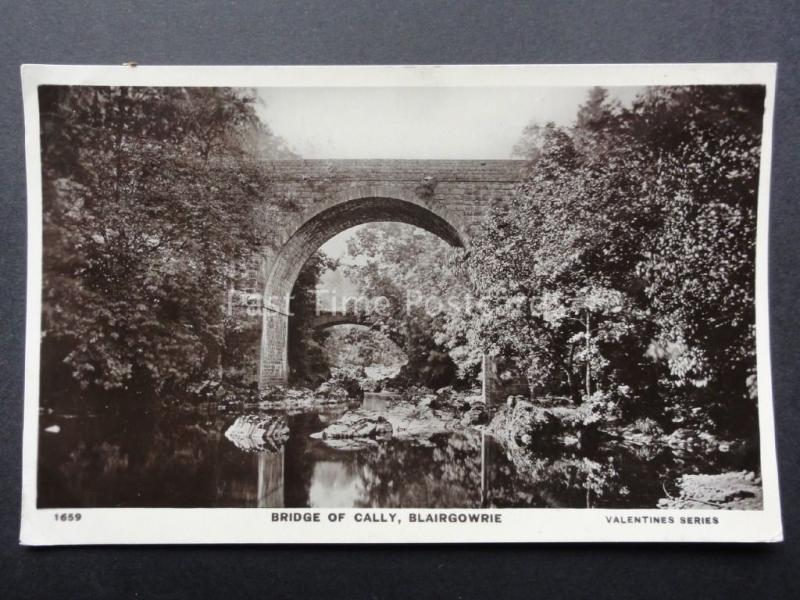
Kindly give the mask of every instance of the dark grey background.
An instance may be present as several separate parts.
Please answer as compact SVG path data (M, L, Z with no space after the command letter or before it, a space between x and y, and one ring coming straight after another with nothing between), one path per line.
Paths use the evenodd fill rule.
M800 597L798 538L798 435L800 416L795 391L798 385L798 272L800 207L795 196L800 186L797 157L799 89L800 19L797 2L673 0L669 2L570 0L545 2L397 0L283 2L262 0L121 2L77 0L27 1L2 0L0 7L0 163L1 319L0 374L0 597L194 598L206 596L321 597L509 597L673 598ZM779 61L770 227L770 298L774 386L786 543L768 546L521 545L506 547L234 547L22 549L17 544L19 522L26 253L24 142L19 67L21 63L117 64L131 59L146 64L275 64L524 63Z

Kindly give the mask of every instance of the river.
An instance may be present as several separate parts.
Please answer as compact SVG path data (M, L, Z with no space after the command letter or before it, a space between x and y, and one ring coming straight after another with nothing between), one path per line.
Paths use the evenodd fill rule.
M391 440L355 447L337 447L310 437L349 409L339 405L287 415L291 435L284 445L256 452L240 449L222 434L238 415L210 410L130 411L122 417L117 413L87 415L43 414L40 423L38 507L43 508L90 507L342 507L468 508L487 507L592 507L653 508L677 475L692 466L666 448L632 450L618 446L594 452L591 457L561 450L515 460L493 438L473 430L438 434L424 440ZM378 394L366 394L363 408L381 411L388 399Z

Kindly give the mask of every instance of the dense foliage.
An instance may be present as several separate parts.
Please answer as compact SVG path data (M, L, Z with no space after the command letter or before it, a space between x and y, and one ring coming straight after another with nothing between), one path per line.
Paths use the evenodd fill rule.
M480 301L466 317L461 329L476 344L497 356L512 356L537 391L567 393L577 401L590 400L605 410L652 415L675 422L701 421L704 426L754 430L755 411L754 270L755 222L764 92L759 86L650 88L626 108L608 100L605 90L595 88L579 113L574 127L528 127L519 148L531 159L526 176L506 207L496 210L463 258L472 291Z
M344 268L347 277L355 283L371 310L364 315L371 326L384 334L402 349L408 359L400 374L400 381L435 388L451 384L458 375L458 367L446 344L449 316L464 298L466 288L456 272L452 267L453 249L436 236L416 227L400 223L382 223L361 228L348 242L348 253L359 260Z
M313 320L317 310L317 288L322 272L337 268L337 263L322 253L317 251L304 265L295 283L291 296L288 341L288 358L290 370L290 383L315 387L329 378L331 374L329 361L324 346L327 336L327 331L313 329Z
M382 332L357 325L341 325L328 330L324 346L328 363L333 367L363 367L380 366L390 368L399 367L406 362L406 358L401 349Z
M240 90L201 88L43 87L40 92L44 202L44 274L42 358L53 388L76 380L83 388L119 389L142 383L162 387L219 367L225 347L224 291L227 283L266 241L270 233L252 216L268 182L253 158L264 152L286 152L254 114L254 97Z
M536 124L526 128L515 151L530 161L515 194L495 208L456 265L453 249L431 234L401 223L384 223L360 228L348 244L352 261L343 271L365 299L383 299L364 314L368 326L399 346L407 360L400 379L434 388L476 378L483 352L512 363L528 377L534 394L563 394L610 414L724 430L755 431L754 248L764 90L757 86L650 87L628 107L610 100L605 89L594 89L570 128ZM54 390L71 383L107 390L174 385L242 361L241 347L254 343L238 317L225 314L225 291L252 262L254 252L272 241L268 219L256 218L269 182L257 158L290 156L285 147L256 117L253 96L241 90L196 88L124 88L42 87L40 93L44 211L43 384ZM329 375L323 333L310 329L315 288L330 262L318 254L306 264L295 288L289 347L293 381L314 384ZM355 361L372 362L380 348L356 332L339 342L352 342Z

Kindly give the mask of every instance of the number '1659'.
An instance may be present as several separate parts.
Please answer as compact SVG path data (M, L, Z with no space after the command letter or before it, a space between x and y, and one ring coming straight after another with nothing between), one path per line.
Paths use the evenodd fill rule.
M80 521L82 516L81 513L55 513L54 516L55 520L61 522L75 522Z

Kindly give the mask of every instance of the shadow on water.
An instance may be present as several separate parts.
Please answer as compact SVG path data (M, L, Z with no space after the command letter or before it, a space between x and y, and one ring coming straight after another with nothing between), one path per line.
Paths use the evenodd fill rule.
M655 507L658 499L665 496L665 487L681 473L692 469L666 449L633 451L619 446L597 450L590 456L554 450L538 454L509 454L495 439L472 430L438 434L426 440L390 440L341 449L310 437L348 410L339 406L286 416L291 432L287 442L273 452L244 452L223 436L237 415L202 411L140 412L133 415L103 414L92 416L42 415L41 420L38 506L42 508L69 507L404 507L408 508L531 507ZM380 412L389 399L368 393L363 407ZM47 432L54 424L60 429L57 433Z

